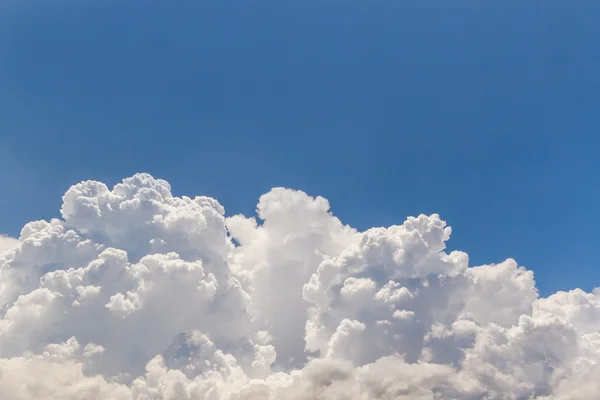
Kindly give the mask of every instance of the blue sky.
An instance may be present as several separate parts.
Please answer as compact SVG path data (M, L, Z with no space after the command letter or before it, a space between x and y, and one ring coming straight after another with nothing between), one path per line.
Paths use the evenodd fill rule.
M407 215L438 212L455 229L449 247L468 251L473 265L513 258L534 271L542 293L578 287L588 290L600 284L599 184L600 166L600 3L596 1L341 1L71 1L8 1L0 2L0 232L16 235L25 222L59 216L61 196L72 183L93 178L111 185L136 172L147 172L170 181L175 194L216 196L230 213L252 214L259 196L273 186L286 186L329 198L334 214L359 229L401 223Z

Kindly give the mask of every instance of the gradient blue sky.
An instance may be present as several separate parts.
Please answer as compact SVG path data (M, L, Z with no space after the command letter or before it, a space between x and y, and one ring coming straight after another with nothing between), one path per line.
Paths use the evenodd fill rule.
M25 222L58 216L62 195L70 185L84 179L98 179L111 185L136 172L147 172L170 181L175 194L215 196L232 213L252 214L259 196L273 186L292 187L329 198L335 215L359 229L401 223L407 215L437 212L455 229L449 247L468 251L473 265L513 258L534 271L543 295L559 289L600 287L600 201L600 4L597 0L559 1L302 0L210 1L8 0L0 2L0 231L16 236Z

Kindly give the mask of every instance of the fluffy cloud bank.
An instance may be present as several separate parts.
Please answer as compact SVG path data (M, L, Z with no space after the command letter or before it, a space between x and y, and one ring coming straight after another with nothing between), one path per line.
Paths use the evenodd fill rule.
M499 264L469 267L467 253L443 251L452 231L437 214L407 219L404 224L358 232L330 214L328 200L279 187L262 196L257 207L258 218L227 215L217 200L206 197L174 197L167 182L140 173L111 188L95 180L73 185L63 197L62 219L31 222L23 228L18 242L0 249L0 398L8 400L51 399L180 400L439 399L514 399L575 400L598 399L600 381L600 294L574 290L539 298L532 273L510 259Z

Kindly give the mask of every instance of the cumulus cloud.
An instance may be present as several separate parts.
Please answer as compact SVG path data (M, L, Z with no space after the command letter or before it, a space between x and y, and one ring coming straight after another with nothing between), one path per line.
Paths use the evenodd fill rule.
M437 214L412 217L397 225L358 232L331 214L327 199L279 187L260 197L256 216L228 215L217 200L207 197L174 197L168 182L138 173L112 188L93 180L73 185L63 197L62 218L27 223L17 239L0 239L0 398L10 400L38 398L64 400L87 399L147 400L338 399L499 399L582 400L598 398L600 365L600 293L578 290L539 297L532 273L510 258L498 264L470 266L467 253L445 251L452 230Z
M14 247L18 244L18 239L13 238L6 235L0 234L0 253L1 253Z

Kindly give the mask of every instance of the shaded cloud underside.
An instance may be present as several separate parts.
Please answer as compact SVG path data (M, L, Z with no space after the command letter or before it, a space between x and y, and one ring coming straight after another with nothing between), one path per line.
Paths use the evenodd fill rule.
M139 173L110 189L101 182L88 181L75 185L63 196L62 219L31 222L22 229L18 242L2 236L0 247L0 398L8 400L51 399L174 399L353 399L501 399L592 400L600 393L600 292L587 293L578 289L539 299L533 275L510 258L500 264L469 267L467 253L443 251L452 231L438 215L410 217L401 225L358 232L331 215L327 199L277 187L261 197L257 207L258 220L239 215L226 217L224 208L214 199L206 197L174 197L167 182Z

